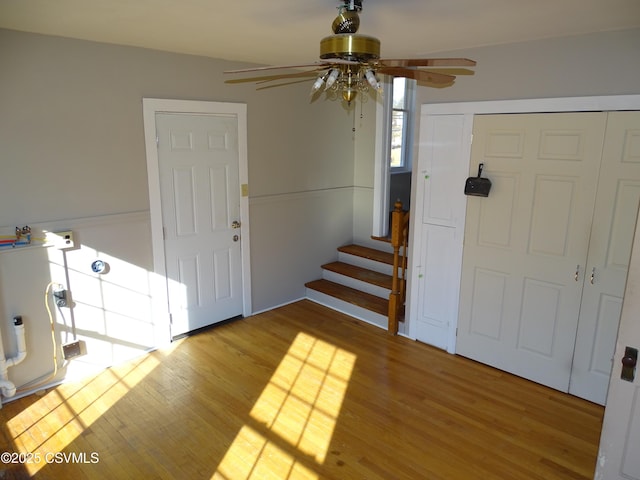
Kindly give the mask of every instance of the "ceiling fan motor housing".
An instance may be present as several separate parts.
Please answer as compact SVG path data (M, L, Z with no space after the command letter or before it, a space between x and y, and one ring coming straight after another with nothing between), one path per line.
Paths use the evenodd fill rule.
M322 39L320 43L320 59L327 59L337 58L341 59L366 62L380 58L380 42L377 38L369 36L356 34L336 34Z

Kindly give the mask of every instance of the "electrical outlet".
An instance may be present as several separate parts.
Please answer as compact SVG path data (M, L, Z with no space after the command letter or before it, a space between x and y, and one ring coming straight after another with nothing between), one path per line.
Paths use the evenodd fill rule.
M78 340L62 345L64 357L67 360L86 354L86 343L82 340Z
M70 249L75 247L73 231L61 231L57 232L46 232L46 243L50 245L54 246L59 249Z

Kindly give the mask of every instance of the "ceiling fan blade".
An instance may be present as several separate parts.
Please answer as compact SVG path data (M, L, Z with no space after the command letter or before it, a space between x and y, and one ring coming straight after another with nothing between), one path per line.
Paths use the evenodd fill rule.
M226 80L225 83L233 84L254 82L257 83L263 83L276 80L295 78L304 78L306 82L307 78L317 78L317 70L323 70L324 68L314 70L292 73L286 74L288 73L270 75L256 76L233 79Z
M316 79L319 75L314 71L307 72L301 72L293 74L287 74L258 77L253 78L256 84L261 84L270 82L278 80L293 79L303 79L299 81L307 81L311 79Z
M300 80L282 83L271 85L264 86L256 88L256 90L261 90L278 87L290 85L299 83L308 82L311 80L309 79L302 79L304 80Z
M382 67L376 71L380 73L394 76L410 78L422 82L434 84L452 84L455 80L455 76L423 70L401 67Z
M286 69L303 68L324 66L319 62L316 62L308 64L289 65L267 66L250 68L224 71L223 73L227 74L244 73L264 71L270 70L281 69Z
M438 67L461 66L475 66L477 62L466 58L442 58L424 59L415 58L411 59L381 59L377 61L380 65L392 67L427 67L431 66Z
M356 65L360 62L335 58L328 60L323 60L307 64L286 65L268 66L257 67L242 69L224 71L225 74L246 73L251 72L272 70L277 69L284 69L307 68L315 67L316 68L328 68L334 65Z
M449 68L429 68L428 71L434 73L441 73L441 74L457 76L464 75L462 76L471 75L475 75L475 71L465 68L460 68L453 67Z

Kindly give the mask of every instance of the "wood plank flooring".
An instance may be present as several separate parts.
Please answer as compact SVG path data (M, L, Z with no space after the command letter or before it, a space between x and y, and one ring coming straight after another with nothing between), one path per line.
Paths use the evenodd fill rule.
M401 337L391 337L384 331L305 300L262 314L226 324L174 343L170 349L151 354L79 383L72 383L4 405L0 413L2 428L0 452L30 453L26 465L0 464L0 478L87 479L331 479L440 480L503 479L592 479L604 408Z

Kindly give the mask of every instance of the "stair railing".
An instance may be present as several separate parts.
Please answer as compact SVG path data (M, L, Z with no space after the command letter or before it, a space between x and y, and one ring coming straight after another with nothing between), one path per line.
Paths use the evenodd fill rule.
M394 210L391 217L391 242L393 249L393 262L392 285L389 301L388 324L388 332L393 335L397 334L399 322L403 320L402 314L406 298L406 282L407 252L409 221L409 211L404 212L400 201L396 201L394 205Z

